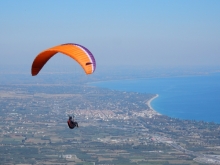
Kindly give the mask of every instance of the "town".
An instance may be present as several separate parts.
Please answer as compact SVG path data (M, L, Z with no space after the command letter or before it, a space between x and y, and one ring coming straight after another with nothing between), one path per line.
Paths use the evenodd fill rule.
M151 108L149 101L157 95L132 92L124 92L98 88L86 85L61 85L57 84L51 85L45 84L9 84L0 86L0 100L1 120L0 124L1 130L0 139L1 143L0 150L1 152L0 159L3 164L109 164L196 164L220 164L220 138L219 133L220 125L216 123L175 119L158 113ZM69 129L66 122L69 115L73 115L79 124L79 128L72 130Z

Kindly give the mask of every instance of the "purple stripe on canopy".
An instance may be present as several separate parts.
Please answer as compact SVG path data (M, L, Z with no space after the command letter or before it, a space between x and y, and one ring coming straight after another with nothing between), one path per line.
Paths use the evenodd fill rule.
M76 45L82 48L87 52L91 59L94 67L93 73L95 71L96 67L96 63L95 59L93 55L87 48L83 46L78 44L73 44Z
M95 71L96 67L96 62L94 57L92 53L85 47L81 45L72 43L67 43L65 44L61 44L64 45L75 45L80 47L85 50L87 54L88 54L92 61L93 67L93 73Z

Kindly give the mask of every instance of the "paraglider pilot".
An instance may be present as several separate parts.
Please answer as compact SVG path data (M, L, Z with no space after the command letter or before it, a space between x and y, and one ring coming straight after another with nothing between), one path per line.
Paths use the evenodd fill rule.
M69 116L69 118L67 122L68 125L70 129L75 129L73 128L78 127L78 123L74 121L74 120L72 116Z

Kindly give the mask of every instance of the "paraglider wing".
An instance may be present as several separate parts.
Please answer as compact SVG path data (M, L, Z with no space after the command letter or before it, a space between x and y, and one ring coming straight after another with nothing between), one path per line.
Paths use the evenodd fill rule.
M32 64L32 76L33 76L37 75L50 58L54 56L54 55L58 53L62 53L72 58L79 63L84 70L86 74L92 74L95 70L96 66L96 62L94 57L90 51L86 48L83 46L78 44L68 43L69 44L64 44L53 47L46 50L37 55Z

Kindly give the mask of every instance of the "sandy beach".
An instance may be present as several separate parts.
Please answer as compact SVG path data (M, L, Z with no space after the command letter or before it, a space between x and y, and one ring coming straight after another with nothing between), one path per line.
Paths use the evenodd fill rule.
M157 112L157 111L153 109L150 103L155 99L160 96L157 94L155 94L157 95L151 98L151 99L147 101L147 104L150 109L151 110L158 114L158 115L162 115L161 114Z

